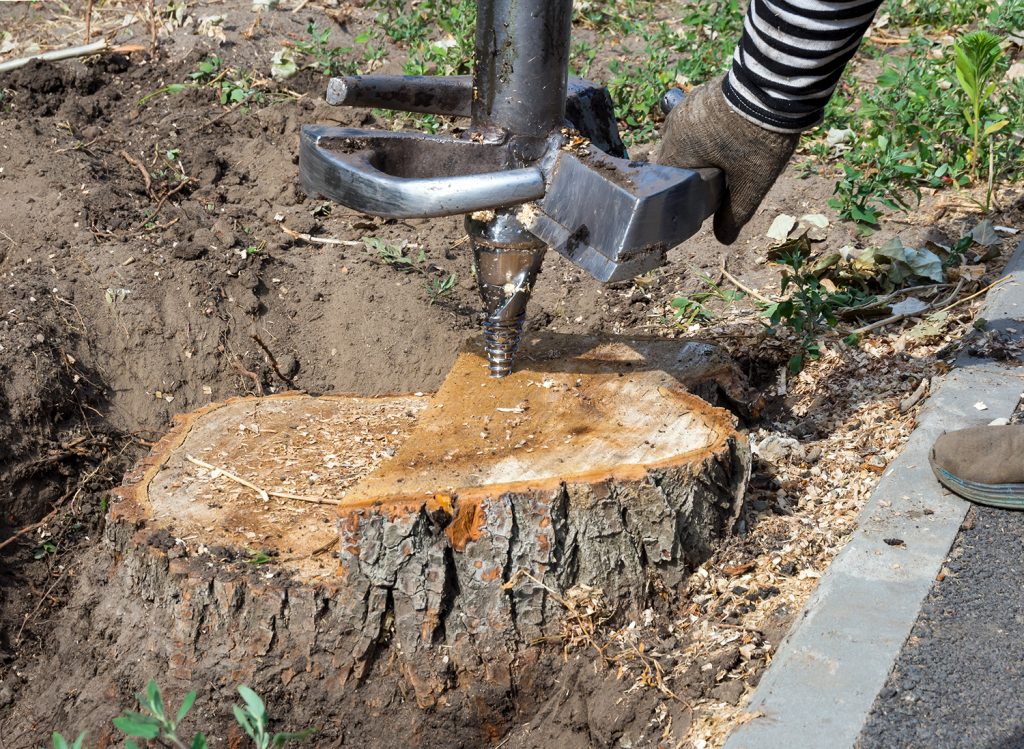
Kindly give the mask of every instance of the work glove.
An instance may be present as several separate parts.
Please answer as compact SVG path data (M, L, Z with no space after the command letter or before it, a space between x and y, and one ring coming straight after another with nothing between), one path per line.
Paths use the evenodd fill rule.
M767 193L787 164L798 143L800 134L780 133L762 128L734 111L724 98L721 75L694 90L669 112L663 131L663 140L655 159L656 163L677 167L694 168L717 167L725 173L726 191L721 205L714 215L713 227L717 241L728 245L735 241L741 229L751 218Z

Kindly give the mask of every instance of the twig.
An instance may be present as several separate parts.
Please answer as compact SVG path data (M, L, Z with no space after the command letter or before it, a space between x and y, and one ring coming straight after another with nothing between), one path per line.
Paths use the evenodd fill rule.
M910 40L907 38L876 35L868 36L869 41L881 45L899 45L908 43Z
M296 387L292 378L282 372L276 359L273 353L257 334L251 334L252 340L257 343L267 356L276 374L286 383L293 388Z
M131 165L135 167L141 174L144 180L146 193L150 198L154 198L152 190L152 180L150 175L144 164L130 155L122 149L119 154Z
M336 506L341 504L341 500L333 500L317 497L313 497L271 490L268 490L268 494L272 497L284 499L290 499L313 504L328 505Z
M7 72L23 67L36 60L47 61L56 61L105 53L120 54L143 51L145 49L139 45L125 45L113 47L104 39L90 44L54 50L20 58L13 59L0 63L0 73Z
M964 303L972 300L984 294L996 286L1010 279L1010 276L1004 276L975 293L956 301L941 309L937 312L945 312L958 306Z
M935 308L950 301L962 288L964 281L962 277L953 293L946 297L942 302L933 304L913 314L907 314L895 315L857 329L853 330L851 334L858 337L882 327L898 322L911 317L917 317L927 314L940 314L984 294L991 289L1007 280L1010 276L1005 276L992 283L975 293L954 302L937 310Z
M85 14L85 44L89 44L91 41L92 24L93 0L87 0Z
M750 296L766 304L772 304L771 300L745 285L734 276L726 270L723 264L720 270L723 277L729 281L741 291Z
M365 242L354 240L343 240L325 237L317 237L307 234L298 232L282 224L279 227L292 238L315 244L347 246L362 246Z
M281 563L299 561L317 556L332 549L340 544L340 539L335 533L334 537L324 544L305 554L295 555L290 557L286 557L279 560Z
M264 389L260 378L256 373L246 369L237 358L231 360L231 366L243 376L252 380L256 387L257 393L260 397L264 395Z
M150 41L150 56L155 59L157 47L157 35L158 37L155 4L154 0L148 0L148 6Z
M199 127L199 131L201 132L212 125L220 121L230 114L234 112L238 109L248 104L248 99L244 99L236 102L216 116L207 121Z
M930 382L929 378L923 378L917 387L910 396L900 401L899 406L899 411L902 415L907 412L921 401L928 392L930 386Z
M186 454L185 458L190 462L211 472L211 478L223 476L256 492L263 501L269 501L270 497L296 500L314 504L339 505L341 500L334 500L298 495L285 492L266 490L233 473Z
M177 185L165 193L159 200L154 208L152 213L132 230L132 234L145 228L147 224L151 223L169 198L181 191L195 181L191 177L186 177Z
M15 646L20 646L23 632L29 621L31 621L42 607L47 599L55 588L68 576L71 570L69 565L62 573L47 589L40 598L39 601L32 611L24 616L23 621L14 639Z
M225 469L219 468L186 454L185 459L196 465L211 471L211 479L221 475L231 480L256 492L263 501L269 501L269 493L260 487L248 481Z

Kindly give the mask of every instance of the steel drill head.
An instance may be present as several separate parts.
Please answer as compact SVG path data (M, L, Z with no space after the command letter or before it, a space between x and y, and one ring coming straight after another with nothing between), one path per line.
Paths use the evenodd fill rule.
M511 373L520 342L528 302L543 259L545 247L523 248L496 248L474 243L474 272L486 314L484 325L485 348L492 377L501 378Z

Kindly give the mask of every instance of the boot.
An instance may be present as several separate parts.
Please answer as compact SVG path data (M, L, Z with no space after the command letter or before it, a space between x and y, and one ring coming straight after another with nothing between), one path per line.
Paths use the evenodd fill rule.
M1002 508L1024 509L1024 424L1013 424L1002 426L982 426L945 433L937 439L930 453L930 462L936 478L949 490L975 503Z

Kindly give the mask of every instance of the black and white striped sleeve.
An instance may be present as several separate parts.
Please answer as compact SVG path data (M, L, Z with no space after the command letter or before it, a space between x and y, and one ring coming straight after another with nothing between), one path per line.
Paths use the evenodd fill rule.
M847 63L855 53L882 0L750 0L743 33L735 52L731 69L723 84L724 95L735 110L764 128L781 132L800 132L820 122L827 104Z

